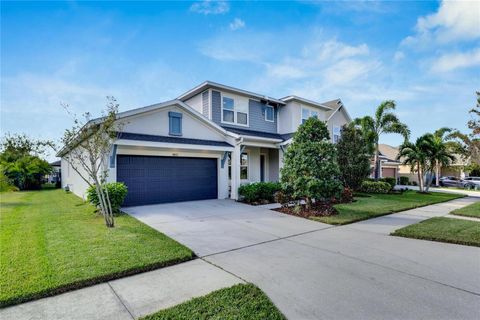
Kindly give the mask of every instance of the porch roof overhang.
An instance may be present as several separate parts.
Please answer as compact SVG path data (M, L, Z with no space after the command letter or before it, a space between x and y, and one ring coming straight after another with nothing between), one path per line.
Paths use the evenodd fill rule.
M230 144L223 141L206 140L177 137L164 136L140 134L133 133L121 132L115 142L116 145L139 147L147 147L175 149L203 150L218 151L231 151L235 148Z

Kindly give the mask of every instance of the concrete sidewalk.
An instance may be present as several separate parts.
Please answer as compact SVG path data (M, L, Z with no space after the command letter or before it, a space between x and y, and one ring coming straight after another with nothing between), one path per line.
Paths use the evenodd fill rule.
M375 218L343 226L342 228L373 232L381 234L387 235L396 230L421 221L434 217L448 216L451 211L461 208L479 201L480 199L473 197L466 197L423 207L417 208Z
M0 320L43 319L53 320L58 319L73 320L97 319L128 320L135 319L181 303L194 297L202 296L216 290L243 282L242 280L200 259L198 259L173 266L120 279L46 298L6 308L0 310Z

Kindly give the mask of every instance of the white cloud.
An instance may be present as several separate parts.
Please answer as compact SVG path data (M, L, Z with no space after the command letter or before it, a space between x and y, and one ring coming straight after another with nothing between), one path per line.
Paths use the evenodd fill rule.
M398 52L395 52L393 60L397 62L403 60L405 58L405 54L401 51L396 51Z
M243 33L235 33L227 32L208 40L202 42L199 47L200 52L204 55L211 58L222 61L244 61L256 63L261 63L276 50L276 46L272 45L275 41L271 35L257 32L253 33L241 32Z
M193 3L190 8L190 11L207 15L213 14L214 15L219 14L223 14L229 11L229 4L225 1L220 1L222 0L217 1L213 0L204 0L204 1Z
M480 1L447 1L443 0L437 12L429 15L418 18L415 29L417 34L405 38L402 43L406 45L420 45L434 41L440 43L445 43L463 40L472 40L480 38Z
M434 61L431 67L431 71L436 73L447 72L463 68L471 67L480 65L480 47L467 52L451 53L442 55Z
M369 47L365 44L361 44L357 46L351 46L335 39L324 41L314 41L302 47L300 56L292 57L286 57L278 63L267 63L267 73L277 81L291 79L298 79L312 77L320 77L326 82L333 84L344 83L352 81L363 74L372 70L378 67L378 63L369 58Z
M229 25L230 29L234 31L240 29L244 28L245 26L245 22L239 18L235 18Z

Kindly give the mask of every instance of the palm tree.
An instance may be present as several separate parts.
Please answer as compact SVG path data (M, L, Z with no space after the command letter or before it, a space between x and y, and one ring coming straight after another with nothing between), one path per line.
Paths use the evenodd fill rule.
M441 166L446 166L455 160L451 146L451 142L446 140L446 134L451 132L453 130L444 127L437 130L434 133L429 139L430 145L429 149L430 154L429 156L432 167L435 171L435 185L439 187L439 182L440 170ZM427 192L430 185L430 183L427 183ZM430 182L431 180L427 181Z
M424 175L428 169L428 165L430 153L429 149L432 143L432 134L427 134L418 138L414 144L406 140L399 148L399 153L396 160L403 158L402 164L406 165L410 165L412 172L417 172L420 192L425 192Z
M367 116L360 118L354 120L355 125L359 125L365 138L369 143L369 151L374 157L374 175L376 180L378 180L380 174L379 157L379 138L382 133L395 133L400 134L404 137L405 141L408 140L410 132L406 125L399 121L398 117L391 111L395 109L396 105L393 100L388 100L383 102L377 107L374 118Z

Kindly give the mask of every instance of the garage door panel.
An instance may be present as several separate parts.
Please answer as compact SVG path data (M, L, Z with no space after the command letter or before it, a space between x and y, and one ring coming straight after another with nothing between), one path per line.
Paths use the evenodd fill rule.
M210 199L217 198L217 159L211 158L160 157L148 156L137 156L117 155L117 181L125 183L128 188L128 193L124 205L128 206L133 205L140 205L171 202Z

